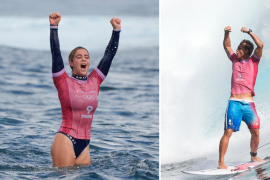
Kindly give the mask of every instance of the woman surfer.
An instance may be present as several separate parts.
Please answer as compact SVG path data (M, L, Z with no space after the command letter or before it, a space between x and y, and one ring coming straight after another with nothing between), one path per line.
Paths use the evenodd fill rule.
M78 47L71 51L69 58L69 63L72 70L72 75L68 76L64 68L64 65L61 54L58 36L58 25L61 19L59 12L57 12L49 15L50 26L50 39L52 58L52 71L53 81L58 92L58 96L61 104L62 116L62 124L54 139L51 149L51 153L53 161L53 166L62 167L71 166L78 164L90 165L91 163L89 148L92 120L93 120L93 116L98 104L98 97L100 85L107 75L111 65L111 63L117 51L121 26L121 20L118 18L112 18L110 22L113 27L112 36L106 49L105 53L98 66L87 76L90 65L90 59L88 51L82 47Z

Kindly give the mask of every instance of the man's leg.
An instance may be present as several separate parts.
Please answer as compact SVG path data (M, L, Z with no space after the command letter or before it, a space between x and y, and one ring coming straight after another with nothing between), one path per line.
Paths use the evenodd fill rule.
M232 129L226 129L225 131L224 129L224 134L221 139L220 141L219 152L219 167L217 168L222 169L227 169L227 167L224 162L224 157L228 147L229 141L230 138L234 130Z
M259 143L260 138L259 137L259 129L249 129L251 134L251 143L250 141L251 152L256 153L257 153L257 151ZM260 157L255 156L251 156L251 161L254 162L264 162L264 160L259 158Z

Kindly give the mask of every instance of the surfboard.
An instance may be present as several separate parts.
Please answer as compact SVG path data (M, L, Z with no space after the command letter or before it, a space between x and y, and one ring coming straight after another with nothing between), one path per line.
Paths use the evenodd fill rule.
M183 173L199 175L227 175L241 173L249 170L255 168L255 167L265 163L270 159L269 155L268 157L264 158L265 162L248 162L236 165L228 166L226 167L229 169L220 169L216 168L203 170L195 171L182 171Z

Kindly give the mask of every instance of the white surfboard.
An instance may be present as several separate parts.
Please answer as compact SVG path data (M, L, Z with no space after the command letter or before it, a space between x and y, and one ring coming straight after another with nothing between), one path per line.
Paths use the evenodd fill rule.
M266 157L265 159L264 157L265 162L249 162L236 165L226 167L229 169L220 169L216 168L204 170L196 171L182 171L183 173L199 175L227 175L241 173L249 170L256 167L257 166L266 163L269 158L270 157Z

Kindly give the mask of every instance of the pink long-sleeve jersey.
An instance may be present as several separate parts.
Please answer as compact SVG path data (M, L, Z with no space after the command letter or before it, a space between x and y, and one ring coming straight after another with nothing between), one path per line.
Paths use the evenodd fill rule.
M104 74L96 67L88 76L87 80L80 80L73 77L69 77L64 69L57 73L53 73L53 80L58 92L59 99L61 104L62 114L62 124L60 127L59 131L63 132L70 135L75 138L80 139L91 139L91 127L94 113L97 107L98 103L98 97L100 85L105 78Z

